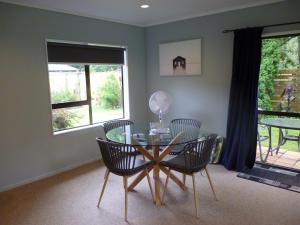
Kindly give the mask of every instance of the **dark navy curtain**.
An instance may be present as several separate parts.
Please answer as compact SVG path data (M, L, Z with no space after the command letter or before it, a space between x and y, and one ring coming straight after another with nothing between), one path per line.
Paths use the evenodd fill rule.
M234 31L234 47L233 66L229 104L227 126L227 137L223 156L222 160L223 164L226 168L231 170L242 171L247 168L252 168L254 164L256 155L257 127L257 104L258 84L261 55L261 38L262 28L247 28Z

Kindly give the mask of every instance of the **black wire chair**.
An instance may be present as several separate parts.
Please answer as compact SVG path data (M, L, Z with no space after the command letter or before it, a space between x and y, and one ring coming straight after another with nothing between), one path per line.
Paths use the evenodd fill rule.
M150 168L156 163L153 161L148 161L137 159L135 152L137 151L135 147L131 145L114 143L113 142L105 141L100 138L96 138L99 146L102 157L104 163L107 168L107 171L104 178L104 182L99 199L97 206L98 208L99 206L106 186L110 173L123 177L123 183L125 191L125 221L127 221L127 207L128 181L128 177L129 177L143 171L147 173L147 178L151 193L153 201L154 201L154 197L149 175L148 168Z
M113 142L112 140L111 140L106 136L108 132L114 129L121 129L122 132L125 132L128 127L130 128L130 131L132 135L134 131L134 123L132 121L128 120L111 120L106 122L103 125L105 136L107 140ZM140 154L140 152L135 152L135 154ZM120 130L116 131L119 132ZM105 175L107 173L106 171Z
M173 119L170 123L169 129L170 127L171 136L174 137L179 133L182 132L184 132L183 136L184 135L191 135L191 134L189 131L191 128L195 128L200 130L200 128L202 124L200 121L194 119L180 118L176 118L178 119ZM170 155L178 155L183 149L184 145L176 145L174 148L170 153ZM195 138L195 139L199 137L197 136L193 137ZM193 135L195 135L195 133L192 134Z
M281 146L285 144L287 140L288 141L296 141L298 146L298 151L300 151L300 133L297 134L299 135L293 135L288 133L288 132L293 130L289 129L281 129L280 127L279 132L279 145ZM276 153L277 155L278 153L280 148L277 148Z
M110 120L112 121L108 121L103 124L105 134L107 134L107 132L113 129L118 128L125 128L126 126L130 126L131 131L133 132L134 126L134 122L133 122L129 120Z
M169 167L163 193L162 200L163 201L166 191L171 170L174 170L183 174L192 176L193 184L194 200L196 212L196 218L198 215L195 184L195 173L205 170L209 181L209 183L215 198L217 200L216 194L210 176L208 172L207 165L209 163L211 154L216 142L217 135L210 135L203 140L196 141L186 144L183 150L180 154L169 160L160 162L161 166Z
M269 155L269 153L273 154L272 153L272 150L271 153L268 149L268 151L265 156L263 156L262 145L261 141L262 142L268 140L269 142L269 146L271 146L271 140L270 135L269 137L271 127L258 123L257 128L257 141L259 149L259 154L261 162L266 162ZM263 135L262 136L263 130L267 130L268 134L269 135Z

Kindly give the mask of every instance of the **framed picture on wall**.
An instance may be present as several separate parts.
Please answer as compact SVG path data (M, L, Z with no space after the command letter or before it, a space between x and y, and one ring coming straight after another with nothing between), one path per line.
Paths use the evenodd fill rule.
M160 76L178 76L201 75L201 39L194 39L190 40L180 41L176 42L162 43L159 46L159 56Z

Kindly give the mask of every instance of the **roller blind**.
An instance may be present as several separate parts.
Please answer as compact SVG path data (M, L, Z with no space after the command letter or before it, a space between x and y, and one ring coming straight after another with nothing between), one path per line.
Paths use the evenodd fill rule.
M72 44L52 42L47 42L48 62L55 63L85 63L114 64L124 64L124 53L125 49L117 47L108 47L100 46Z

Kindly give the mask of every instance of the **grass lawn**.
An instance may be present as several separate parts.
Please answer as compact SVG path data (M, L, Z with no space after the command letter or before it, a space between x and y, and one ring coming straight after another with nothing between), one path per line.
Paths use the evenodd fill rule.
M296 141L286 141L286 143L279 148L284 149L291 151L298 151L298 145ZM278 145L279 129L277 128L272 128L272 147L274 148ZM299 131L293 130L288 130L288 134L293 135L299 136ZM268 136L268 132L267 129L261 129L260 132L261 135L264 136ZM267 147L268 147L269 143L269 140L267 140L262 142L262 146Z
M123 108L109 109L104 109L100 107L94 106L93 107L93 119L94 123L97 122L101 122L114 119L123 118Z

